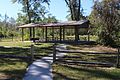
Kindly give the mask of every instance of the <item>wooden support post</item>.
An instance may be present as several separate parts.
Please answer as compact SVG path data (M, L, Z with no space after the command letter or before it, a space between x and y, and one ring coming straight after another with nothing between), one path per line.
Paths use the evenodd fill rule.
M118 52L117 57L116 67L119 68L119 60L120 52L120 48L118 48Z
M78 30L79 32L78 26L75 26L75 42L78 43L79 37Z
M65 27L63 25L63 42L65 39Z
M35 28L33 26L33 38L35 38Z
M42 37L44 41L44 34L45 36L44 31L44 26L42 29Z
M62 39L62 27L60 25L60 43Z
M45 37L46 43L47 41L47 28L46 26Z
M52 40L54 40L54 27L52 27Z
M30 40L32 37L32 28L28 28L30 29Z
M88 41L90 41L90 27L89 25L88 32Z
M56 42L53 47L53 64L56 60Z
M90 41L90 34L88 32L88 41Z
M24 41L24 29L22 27L22 41Z
M31 60L33 63L34 57L34 45L31 45L30 52L31 56Z

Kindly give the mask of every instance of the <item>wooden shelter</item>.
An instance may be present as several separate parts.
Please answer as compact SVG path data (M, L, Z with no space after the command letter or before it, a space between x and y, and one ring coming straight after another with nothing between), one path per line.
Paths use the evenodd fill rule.
M30 39L34 41L37 40L43 42L56 42L54 41L59 42L69 42L69 39L68 41L66 40L65 39L65 32L66 34L65 30L68 29L73 29L74 31L74 36L75 34L74 38L75 39L71 41L75 42L79 42L78 35L79 37L79 32L78 32L80 28L84 28L88 31L87 35L88 33L88 42L89 40L89 30L90 26L89 25L89 21L87 20L83 20L79 21L71 21L63 22L49 23L43 24L45 23L32 23L23 25L18 27L19 28L23 29L22 30L22 42L24 39L24 29L27 28L30 30L29 33ZM36 28L42 28L44 32L43 31L44 40L39 40L41 39L36 38L35 31L36 33ZM48 38L48 29L52 29L52 34L53 32L52 36L52 38L50 41ZM54 34L57 28L58 30L59 28L58 34L59 32L59 39L56 39Z

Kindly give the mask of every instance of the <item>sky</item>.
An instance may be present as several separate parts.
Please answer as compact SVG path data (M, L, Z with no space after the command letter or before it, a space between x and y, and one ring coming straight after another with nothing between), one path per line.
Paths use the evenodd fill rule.
M68 13L67 14L68 8L64 0L51 0L50 5L48 8L48 10L54 17L55 15L57 19L62 21L66 21L67 20L66 17ZM12 17L16 19L17 17L17 13L21 12L22 6L21 5L16 3L14 4L10 1L12 0L0 0L0 13L3 17L6 13L9 17ZM84 14L85 16L90 14L92 9L93 4L93 0L82 0L81 3L84 10Z

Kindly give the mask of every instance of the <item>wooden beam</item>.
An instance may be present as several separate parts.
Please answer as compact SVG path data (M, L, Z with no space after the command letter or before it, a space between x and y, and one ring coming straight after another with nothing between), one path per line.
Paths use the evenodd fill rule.
M82 64L94 66L101 66L112 67L115 66L111 63L107 63L99 62L93 62L81 61L76 60L78 61L68 60L59 59L58 62L61 63L74 64Z

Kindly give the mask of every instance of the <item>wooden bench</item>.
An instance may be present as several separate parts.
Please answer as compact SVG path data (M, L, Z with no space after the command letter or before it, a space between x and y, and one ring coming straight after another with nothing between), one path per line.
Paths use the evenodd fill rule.
M34 42L34 43L39 42L39 38L30 38L30 40Z

